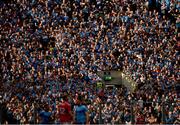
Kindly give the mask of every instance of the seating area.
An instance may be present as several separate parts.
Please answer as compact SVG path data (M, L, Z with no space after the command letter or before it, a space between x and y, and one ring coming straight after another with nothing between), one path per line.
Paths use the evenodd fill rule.
M73 109L76 104L77 95L83 95L89 114L89 124L106 124L110 123L115 124L180 124L179 98L180 78L180 71L179 67L180 57L180 47L179 34L180 22L179 17L180 4L180 0L1 0L0 3L0 98L0 124L38 124L42 123L41 112L48 108L47 112L51 114L47 124L55 124L60 122L57 116L57 106L61 101L63 93L67 93L69 102ZM106 71L107 69L116 71L119 70L124 73L128 80L131 80L134 86L137 86L135 91L131 92L123 85L118 88L105 89L100 91L97 90L96 83L102 79L96 73L100 71Z

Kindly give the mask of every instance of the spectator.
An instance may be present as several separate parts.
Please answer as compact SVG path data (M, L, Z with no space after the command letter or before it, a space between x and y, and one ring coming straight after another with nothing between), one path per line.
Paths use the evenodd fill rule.
M83 100L84 101L82 96L79 95L77 99L77 105L74 110L74 115L75 113L74 118L74 123L77 124L88 124L89 122L89 116L87 107L83 104Z
M49 124L50 122L51 117L51 113L48 108L48 105L44 105L46 106L45 109L46 110L41 111L39 115L40 115L41 121L40 123L43 124Z
M72 121L72 117L73 115L71 110L71 106L68 102L68 98L67 95L64 95L63 100L62 104L61 102L58 108L58 114L60 118L60 120L59 120L61 124L70 124Z

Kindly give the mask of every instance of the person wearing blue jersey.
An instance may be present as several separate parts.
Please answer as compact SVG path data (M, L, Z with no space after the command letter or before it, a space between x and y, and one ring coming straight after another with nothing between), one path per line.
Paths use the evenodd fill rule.
M39 115L41 119L41 122L39 123L44 124L49 124L50 122L51 116L52 114L49 110L49 106L46 104L44 108L45 109L41 111Z
M76 103L77 104L74 109L74 123L77 124L88 124L89 122L89 116L88 109L84 104L83 97L82 96L78 96Z

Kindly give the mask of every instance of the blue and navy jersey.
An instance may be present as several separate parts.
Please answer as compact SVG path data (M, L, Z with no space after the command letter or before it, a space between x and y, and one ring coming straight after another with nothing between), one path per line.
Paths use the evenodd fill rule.
M86 113L88 110L86 106L85 105L81 105L79 106L75 106L75 110L74 108L75 112L75 119L77 124L82 124L86 123Z
M49 121L51 116L51 113L50 112L42 111L40 113L41 120L42 118L41 123L43 124L47 124L51 121Z

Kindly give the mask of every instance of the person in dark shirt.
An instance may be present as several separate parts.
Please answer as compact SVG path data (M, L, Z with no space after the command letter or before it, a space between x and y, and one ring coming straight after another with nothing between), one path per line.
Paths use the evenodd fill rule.
M41 122L39 123L44 124L49 124L50 123L50 119L52 114L49 110L48 105L45 105L45 110L42 110L39 115L41 119Z
M1 102L0 103L0 124L5 124L5 123L7 120L7 109L5 105L5 103Z

